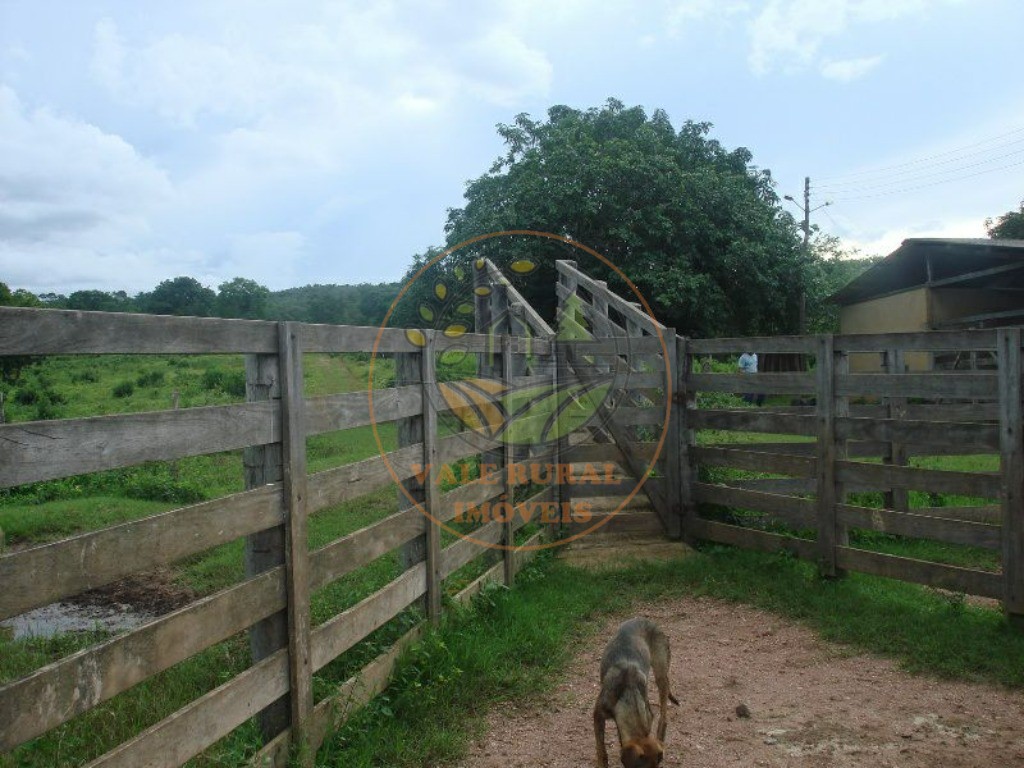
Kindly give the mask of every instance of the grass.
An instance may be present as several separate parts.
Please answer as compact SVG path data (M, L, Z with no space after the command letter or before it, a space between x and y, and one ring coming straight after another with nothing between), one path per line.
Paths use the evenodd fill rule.
M639 565L616 571L584 572L548 559L529 569L514 590L488 590L472 612L457 612L400 663L390 688L336 732L318 755L317 766L422 768L461 759L470 740L480 733L486 711L514 702L527 703L556 684L568 660L580 645L593 642L593 634L603 617L634 611L638 604L698 595L757 606L808 625L826 639L857 651L894 657L909 672L1024 688L1024 636L1010 629L998 612L965 604L914 585L856 574L839 581L818 580L812 567L793 559L715 546L705 549L700 555L673 562Z

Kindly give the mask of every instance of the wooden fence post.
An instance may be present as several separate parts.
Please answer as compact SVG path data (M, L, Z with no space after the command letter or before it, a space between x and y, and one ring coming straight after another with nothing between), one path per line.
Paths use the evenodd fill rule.
M676 333L674 328L662 329L666 353L665 365L668 379L665 396L669 411L669 417L666 429L664 452L666 506L669 513L667 521L667 534L670 538L679 539L682 535L683 512L682 463L684 459L681 411L686 403L680 404L677 395L681 378ZM624 451L627 446L620 446Z
M884 507L905 513L909 511L909 494L906 488L896 488L888 490L885 494L883 505ZM888 374L900 374L905 373L905 359L904 350L896 348L885 351L885 367ZM906 445L901 442L891 442L884 462L896 466L907 466L907 454ZM905 418L906 413L907 397L890 397L885 399L887 404L887 417L892 420Z
M284 563L285 534L283 524L246 537L244 556L245 577L249 578ZM246 384L246 398L248 402L275 400L280 401L281 395L278 354L252 354L245 358ZM247 490L283 481L282 444L278 442L243 449L244 480ZM286 612L281 611L253 625L249 631L249 641L253 664L260 661L286 645L288 640ZM263 739L266 743L288 727L289 709L287 694L262 711L258 718Z
M1024 449L1022 427L1021 344L1021 328L1008 328L997 331L1002 489L1001 507L1002 517L1002 566L1005 582L1004 609L1011 624L1024 631Z
M283 472L285 511L285 562L288 626L289 672L289 696L293 745L299 746L302 765L313 765L313 755L301 748L307 743L306 730L313 705L311 648L309 561L307 519L306 435L301 344L298 337L299 325L293 322L282 322L278 324L281 395Z
M515 574L515 562L513 520L513 515L509 514L503 525L502 541L504 548L502 552L503 562L504 581L507 586L512 586ZM503 476L502 480L505 491L505 499L510 509L514 508L514 497L515 485L512 481L512 465L516 462L515 447L509 437L509 431L506 427L503 433ZM513 369L513 361L511 337L506 333L502 338L502 359L503 383L508 387Z
M676 336L676 391L674 409L678 413L679 461L679 501L681 508L681 535L684 541L692 546L697 540L694 534L696 515L696 508L693 498L693 485L694 481L689 449L695 444L695 433L688 425L689 421L688 410L696 407L695 395L687 385L687 378L691 364L688 352L688 338Z
M835 424L836 412L835 379L836 365L833 335L829 334L818 337L817 342L816 393L817 449L817 540L819 569L822 576L832 578L841 575L836 565L838 540L837 515L837 490L836 476L837 448Z
M426 529L424 542L427 573L427 586L426 605L428 618L435 624L441 619L443 582L441 574L440 535L440 497L438 483L440 469L438 465L438 420L435 399L435 392L437 388L435 330L423 330L426 342L421 354L421 370L423 413L422 419L423 441L423 464L425 472L423 492L423 504L428 516L425 520Z
M421 352L401 352L395 354L395 383L397 387L418 385L422 387L422 373ZM397 446L401 448L424 443L424 419L422 409L421 414L397 420ZM404 481L398 491L398 508L405 509L425 503L425 485L414 476ZM400 548L399 553L400 568L405 571L423 561L426 556L426 539L421 535L414 538ZM425 532L428 521L424 515L423 522Z

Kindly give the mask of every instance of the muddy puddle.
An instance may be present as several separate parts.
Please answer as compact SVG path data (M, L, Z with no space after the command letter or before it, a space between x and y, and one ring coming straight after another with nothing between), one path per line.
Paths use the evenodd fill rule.
M104 605L90 605L65 602L60 602L36 609L0 622L0 637L17 640L35 637L49 638L59 634L75 632L100 631L114 633L133 628L154 618L156 614L136 609L126 604Z

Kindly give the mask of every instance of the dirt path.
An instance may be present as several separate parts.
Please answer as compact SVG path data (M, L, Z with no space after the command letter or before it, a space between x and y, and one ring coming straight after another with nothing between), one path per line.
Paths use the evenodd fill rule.
M947 682L903 673L890 661L850 653L818 640L809 630L757 610L706 599L686 599L641 611L660 624L673 641L672 686L683 705L671 711L664 768L732 768L736 766L765 766L773 768L962 768L1024 768L1024 694L988 686ZM581 648L556 691L534 708L496 712L490 717L487 735L459 768L581 768L594 765L594 746L590 713L596 694L600 648ZM615 728L610 722L608 740L614 766L618 766ZM599 646L615 631L621 617L601 628ZM737 717L738 705L749 707L749 718Z

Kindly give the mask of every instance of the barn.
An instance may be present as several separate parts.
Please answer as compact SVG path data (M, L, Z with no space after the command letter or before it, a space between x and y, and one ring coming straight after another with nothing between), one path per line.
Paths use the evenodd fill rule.
M1024 240L925 238L908 238L891 254L842 288L831 297L840 307L840 329L843 334L887 333L1000 327L1024 324ZM959 354L954 350L946 354L919 353L906 357L907 370L927 370L931 368L984 368L992 362L974 355ZM851 359L851 369L861 371L877 370L882 364L877 356Z

